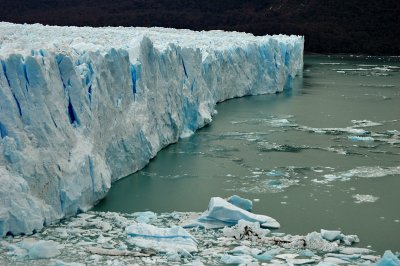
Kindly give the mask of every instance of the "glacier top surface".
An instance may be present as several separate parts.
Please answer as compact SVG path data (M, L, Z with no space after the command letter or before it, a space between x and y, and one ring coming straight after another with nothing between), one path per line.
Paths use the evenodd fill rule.
M171 42L182 47L195 48L199 48L203 52L218 50L223 50L236 47L242 47L254 43L264 43L273 40L289 43L297 42L301 36L273 35L275 36L255 36L251 34L238 32L212 31L205 31L199 32L183 29L161 28L125 27L105 27L101 28L83 27L47 26L39 24L16 24L5 22L0 22L0 57L4 57L12 54L17 54L30 55L32 50L36 51L41 49L54 52L66 52L81 53L87 51L106 51L112 48L121 48L130 51L129 55L136 55L135 51L138 50L141 41L145 35L151 39L155 47L161 50L166 49Z

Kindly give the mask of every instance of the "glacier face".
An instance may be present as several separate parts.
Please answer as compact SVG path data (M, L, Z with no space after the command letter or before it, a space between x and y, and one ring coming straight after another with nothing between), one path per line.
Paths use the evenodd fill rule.
M235 97L278 92L291 87L294 76L302 72L304 38L299 36L271 36L255 37L251 34L218 31L204 32L157 28L102 28L54 27L38 25L20 25L1 22L0 30L0 235L30 233L63 217L87 210L96 202L105 196L112 182L143 168L159 150L210 122L216 103Z

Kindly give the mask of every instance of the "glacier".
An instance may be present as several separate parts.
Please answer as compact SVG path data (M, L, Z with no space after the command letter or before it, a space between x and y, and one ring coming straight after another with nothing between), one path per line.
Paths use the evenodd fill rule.
M13 234L30 234L62 218L86 211L105 196L113 182L143 168L161 149L211 122L216 104L229 98L278 92L292 87L294 76L302 74L304 38L300 36L255 36L244 33L219 31L199 32L161 28L134 28L112 27L100 28L44 26L39 24L23 25L0 22L0 235Z

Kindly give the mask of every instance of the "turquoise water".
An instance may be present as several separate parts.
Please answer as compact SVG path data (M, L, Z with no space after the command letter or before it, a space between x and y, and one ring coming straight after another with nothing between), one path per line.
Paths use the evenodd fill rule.
M294 234L304 234L322 229L340 229L345 234L357 234L361 240L360 246L369 246L380 253L388 248L400 252L400 58L392 57L381 58L373 57L305 56L304 77L296 79L295 89L278 94L247 97L230 100L217 105L217 114L210 125L198 131L194 135L164 149L144 169L113 184L108 196L97 205L93 210L128 212L150 210L156 212L187 211L202 211L206 209L211 196L226 197L235 194L254 200L254 212L272 216L281 223L281 231Z

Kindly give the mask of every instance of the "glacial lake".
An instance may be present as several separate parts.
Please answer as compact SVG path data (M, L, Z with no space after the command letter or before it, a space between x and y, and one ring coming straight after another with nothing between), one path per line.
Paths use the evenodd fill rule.
M384 250L400 251L400 57L326 56L305 56L304 74L302 78L297 78L293 89L279 94L256 96L233 99L217 105L218 114L213 117L213 122L193 135L165 148L142 170L114 183L108 195L92 210L99 211L114 211L127 213L149 210L156 212L189 211L205 211L212 196L226 197L236 194L254 201L254 212L271 216L281 223L279 231L292 234L305 234L322 229L340 230L345 234L357 234L360 238L360 247L368 247L382 254Z

